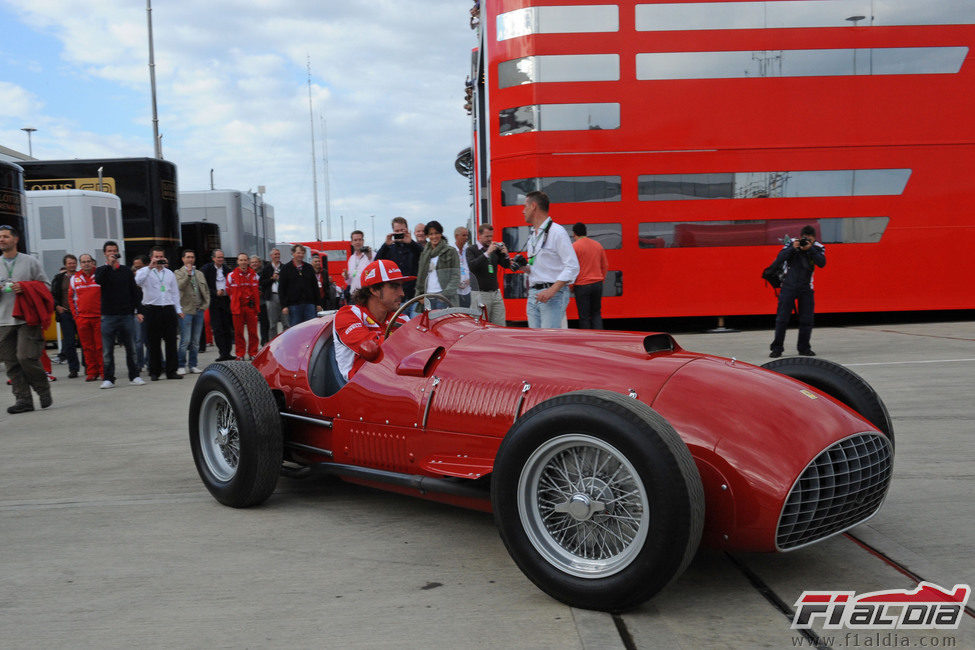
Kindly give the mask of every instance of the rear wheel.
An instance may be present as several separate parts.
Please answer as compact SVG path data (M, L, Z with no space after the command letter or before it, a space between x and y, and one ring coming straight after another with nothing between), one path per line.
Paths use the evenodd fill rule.
M670 425L647 405L610 391L581 391L563 395L536 406L517 422L499 448L492 480L492 502L497 526L510 555L530 579L545 592L571 606L618 612L647 600L683 572L696 551L703 526L704 500L699 474L687 448Z
M775 360L760 366L796 379L816 388L842 402L858 413L884 433L894 447L894 432L888 411L884 403L875 390L863 378L840 364L823 359L804 357L789 357Z
M219 502L232 507L249 507L263 502L274 492L282 463L283 449L280 416L269 387L260 372L247 362L235 361L210 364L197 381L191 398L189 420L191 449L198 472L207 488Z

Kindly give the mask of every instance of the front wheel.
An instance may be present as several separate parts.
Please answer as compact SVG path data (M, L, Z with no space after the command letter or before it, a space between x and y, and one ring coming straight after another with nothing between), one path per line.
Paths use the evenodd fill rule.
M581 391L565 394L536 406L514 425L499 449L492 478L492 499L497 527L510 554L525 574L546 593L572 606L609 611L625 610L647 600L683 572L696 551L703 527L704 497L697 469L686 446L669 424L646 404L610 391Z
M197 470L206 487L220 503L233 507L247 507L263 503L275 489L283 458L283 445L280 417L270 389L259 371L247 362L233 361L209 365L197 381L190 401L189 428L191 448Z

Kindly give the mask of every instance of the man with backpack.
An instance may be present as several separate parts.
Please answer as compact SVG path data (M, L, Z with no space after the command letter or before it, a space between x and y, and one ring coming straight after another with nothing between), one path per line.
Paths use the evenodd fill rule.
M813 274L815 265L821 268L826 264L824 245L816 240L816 232L813 226L807 225L802 228L800 239L792 238L780 251L773 265L782 269L774 338L770 346L770 357L777 358L783 354L785 333L793 308L796 311L799 323L797 349L801 356L815 356L810 344L814 313L814 299Z

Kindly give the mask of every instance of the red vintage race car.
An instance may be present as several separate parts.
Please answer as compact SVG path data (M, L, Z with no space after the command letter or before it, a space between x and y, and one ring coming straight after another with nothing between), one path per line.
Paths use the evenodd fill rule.
M218 502L238 508L261 504L273 493L279 476L324 472L354 482L493 513L502 539L515 562L540 589L571 606L619 612L647 600L681 574L702 542L733 551L789 551L825 539L871 518L885 498L892 475L893 434L884 403L865 381L845 368L821 359L785 357L763 367L681 349L670 335L604 331L499 328L465 310L448 309L422 313L387 335L380 354L344 383L335 361L331 315L288 329L264 348L254 362L212 363L197 381L189 408L190 443L199 475Z

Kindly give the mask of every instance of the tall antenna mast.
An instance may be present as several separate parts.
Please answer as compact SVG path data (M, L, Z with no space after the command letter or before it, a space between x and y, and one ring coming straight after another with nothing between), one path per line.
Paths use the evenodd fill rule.
M325 211L326 236L328 240L332 240L332 227L330 215L331 199L329 172L327 122L324 113L321 115L323 138L323 163L324 171Z
M154 152L156 158L162 159L161 141L158 128L158 114L157 109L156 84L152 25L151 0L146 1L147 12L149 63L151 90L152 118L153 130Z
M307 59L307 79L309 106L310 122L311 144L312 171L313 185L314 219L316 241L321 241L321 224L319 220L317 174L315 143L314 125L311 86L310 55L306 55Z

